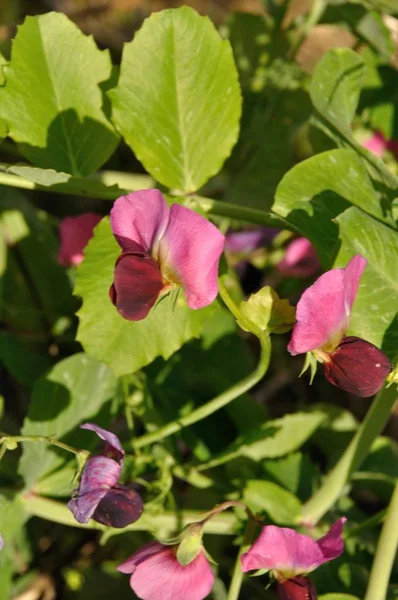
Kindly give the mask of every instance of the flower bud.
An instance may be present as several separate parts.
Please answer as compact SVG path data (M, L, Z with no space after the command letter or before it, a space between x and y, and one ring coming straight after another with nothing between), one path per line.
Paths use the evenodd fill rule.
M317 600L317 594L315 588L310 580L302 576L298 576L293 579L289 579L283 582L277 582L277 592L280 600Z

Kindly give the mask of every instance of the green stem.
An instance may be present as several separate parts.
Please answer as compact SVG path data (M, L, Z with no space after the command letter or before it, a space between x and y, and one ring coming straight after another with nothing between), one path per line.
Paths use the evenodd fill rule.
M227 600L238 600L243 580L244 575L242 569L241 562L241 558L242 554L248 550L251 544L256 528L257 523L254 518L249 518L246 529L244 540L242 545L240 548L235 564L233 574L227 596Z
M135 439L132 443L134 449L139 449L143 447L159 441L209 416L228 404L232 401L248 391L261 380L267 371L270 362L271 346L268 334L262 334L260 338L261 348L261 353L259 362L255 370L248 376L191 413L173 421L162 427L152 432Z
M95 175L84 178L71 176L66 181L48 186L42 185L15 173L10 172L12 165L1 163L0 168L0 185L5 185L22 189L53 193L96 198L104 200L114 201L118 197L129 192L141 189L155 187L156 183L150 176L113 171L102 171ZM283 219L274 214L261 210L235 205L199 196L193 195L189 197L203 210L209 215L225 217L259 225L291 229L291 225ZM167 199L170 203L175 202L185 202L185 196L172 197L168 195Z
M398 547L398 482L397 482L388 508L386 517L378 543L369 579L365 600L385 600L387 596L388 585L395 557Z
M185 526L192 522L196 522L200 516L194 511L184 511L181 513L175 513L163 511L159 514L145 514L136 522L122 529L114 529L106 527L94 521L85 524L81 524L76 521L66 505L48 498L37 496L33 494L27 494L24 498L26 510L28 514L68 526L93 530L107 531L111 530L113 535L130 531L142 531L161 532L162 537L167 537L175 532L181 525ZM234 535L237 519L234 513L222 513L214 516L206 525L206 533L217 535Z
M7 444L11 442L11 444L17 444L23 442L32 442L47 443L54 446L58 447L66 451L74 454L79 457L83 457L83 455L89 455L90 453L84 450L78 449L50 437L40 436L15 436L3 435L0 439L0 445L8 449L12 448L7 448Z
M325 478L322 485L310 500L304 505L300 521L310 525L315 525L333 505L339 497L352 474L359 468L366 457L373 443L382 431L388 420L392 409L397 398L397 392L395 386L383 388L375 398L364 420L347 448L335 466Z

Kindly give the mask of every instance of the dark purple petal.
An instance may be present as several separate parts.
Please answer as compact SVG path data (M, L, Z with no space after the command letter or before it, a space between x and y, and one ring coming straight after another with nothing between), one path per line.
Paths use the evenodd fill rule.
M344 338L335 352L330 355L330 361L324 364L325 371L325 375L329 382L341 389L361 397L368 397L377 393L381 388L392 367L388 359L382 351L372 344L360 338L350 336Z
M95 511L92 518L99 523L116 528L122 528L138 520L142 514L143 508L142 499L136 491L125 485L117 484L102 498Z
M103 456L94 456L87 461L83 471L77 495L67 504L74 515L77 521L81 523L87 523L94 513L98 505L107 492L116 485L119 479L122 467L118 462L110 458Z
M118 462L122 462L125 454L124 450L117 436L111 432L91 423L85 423L79 427L86 430L94 431L100 438L106 442L105 449L101 454L108 457L108 458L112 458Z
M301 576L299 576L292 579L277 583L277 592L280 600L317 600L317 594L315 588L310 580Z
M125 319L130 320L137 321L145 318L155 303L160 293L164 286L158 265L154 259L147 255L136 253L124 253L118 259L115 266L114 282L110 290L110 298L117 308L119 312Z

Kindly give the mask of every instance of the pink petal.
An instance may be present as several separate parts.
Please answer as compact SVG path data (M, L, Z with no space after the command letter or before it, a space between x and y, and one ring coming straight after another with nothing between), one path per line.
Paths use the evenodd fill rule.
M137 596L142 600L202 600L208 596L214 584L214 576L207 560L202 552L188 565L184 567L179 564L176 558L174 548L154 542L137 551L130 559L118 567L121 572L132 573L130 580L131 587Z
M2 536L0 533L0 551L4 546L4 541Z
M184 290L188 305L193 309L198 309L211 304L218 294L218 266L220 257L223 251L225 238L214 225L197 213L178 204L171 206L169 223L159 246L159 261L163 279L167 281L180 283Z
M388 359L382 351L372 344L360 338L351 336L345 337L335 352L330 355L330 361L324 364L324 369L325 375L329 382L341 389L361 397L368 397L377 393L381 388L392 367Z
M308 536L298 533L293 529L274 526L267 526L263 527L260 535L248 552L242 555L241 559L243 572L260 569L265 569L274 571L288 579L297 575L309 573L322 564L340 555L343 550L343 543L341 537L341 526L344 521L342 520L340 525L334 525L326 536L317 542Z
M367 149L377 156L381 158L387 147L388 143L384 136L381 132L375 132L372 136L365 141L362 145Z
M283 582L277 582L277 592L280 600L317 600L317 594L315 588L310 580L304 577L298 576L293 579L289 579Z
M79 427L86 430L94 431L100 438L108 443L112 447L117 450L123 457L125 453L123 448L118 437L114 434L92 423L85 423Z
M114 282L110 292L111 300L115 305L120 314L127 320L137 321L145 318L155 303L164 286L158 265L155 260L147 255L134 253L123 253L118 259L115 266Z
M142 500L138 493L132 488L117 483L100 501L94 513L92 518L99 523L115 528L123 528L132 523L136 522L141 516L143 509L143 505Z
M256 229L228 232L225 238L225 250L232 253L242 254L241 253L247 254L262 246L266 246L278 232L278 230L271 228L261 227Z
M302 237L294 240L287 246L285 256L277 265L278 270L285 276L300 277L308 277L316 273L320 268L320 264L313 246L310 241Z
M328 271L316 280L314 284L305 291L298 302L296 313L296 321L288 347L288 351L293 355L304 353L315 349L322 348L327 352L333 351L340 342L349 325L349 319L359 284L360 278L367 262L361 255L356 255L350 261L346 268L339 268Z
M60 245L57 257L58 262L63 266L68 267L72 265L77 265L81 263L84 257L83 252L85 247L92 236L94 228L102 218L101 216L93 213L87 212L75 217L67 217L62 220L59 227Z
M169 209L163 196L159 190L153 189L133 192L116 200L111 211L110 216L111 227L114 235L118 243L125 252L132 251L140 251L151 253L152 248L156 247L157 243L165 230L168 222L169 214Z
M81 523L87 523L94 513L98 505L112 487L118 482L122 468L120 464L113 459L103 456L95 456L88 459L84 468L80 483L77 497L71 499L68 506L74 515L77 521Z

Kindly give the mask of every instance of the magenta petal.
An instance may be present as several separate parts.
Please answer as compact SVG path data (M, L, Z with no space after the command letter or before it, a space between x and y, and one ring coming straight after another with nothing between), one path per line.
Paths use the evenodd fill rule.
M88 212L75 217L67 217L62 220L59 227L60 245L57 257L58 262L63 266L67 267L73 265L77 265L81 263L84 257L83 251L88 242L92 238L94 228L102 218L100 215Z
M164 286L157 263L149 256L141 254L123 253L117 261L115 268L114 283L110 291L111 299L119 312L125 319L135 321L145 318L156 301L160 293Z
M325 375L329 382L341 389L361 397L368 397L377 393L381 388L392 367L388 359L382 351L372 344L360 338L350 336L344 338L335 352L330 355L330 361L324 364L324 369Z
M278 230L271 228L262 227L250 230L232 231L226 234L225 241L225 250L231 253L243 254L247 254L262 246L266 246L278 232Z
M308 536L298 533L293 529L274 526L264 526L259 536L247 553L243 554L241 558L243 572L254 570L263 569L275 571L283 577L290 578L296 575L305 574L310 572L325 562L337 557L343 550L343 543L341 537L341 526L344 520L340 520L341 525L334 525L326 536L317 542Z
M117 453L121 454L122 459L125 453L120 441L116 435L94 424L90 423L85 423L79 427L86 430L94 431L102 440L106 441L108 445L112 447Z
M375 132L372 136L365 141L362 145L378 157L382 157L383 153L384 153L388 146L388 142L387 141L381 132Z
M285 276L300 277L308 277L316 273L320 268L320 264L313 246L310 241L303 237L294 240L287 246L285 256L277 265L278 270Z
M197 213L190 209L177 204L171 206L169 223L159 246L159 261L163 278L180 283L183 287L189 308L198 309L208 305L215 299L218 293L218 266L220 257L223 251L225 238L215 226Z
M296 313L296 321L288 347L288 351L293 355L305 353L330 344L332 350L337 346L349 325L349 318L358 288L361 275L366 265L366 259L359 255L355 255L345 269L339 268L328 271L318 278L315 283L303 293L298 303Z
M136 491L126 486L117 483L102 499L99 503L92 517L95 521L108 526L116 528L123 528L139 519L143 510L143 506L142 499Z
M155 189L150 189L130 193L117 199L114 204L110 214L111 227L114 235L119 244L124 251L130 251L140 249L145 252L151 253L151 249L155 246L165 230L168 222L169 214L169 210L166 202L160 191Z
M98 505L108 492L118 481L121 471L121 465L113 459L103 456L95 456L88 459L84 468L78 491L78 495L69 502L68 506L74 515L77 521L81 523L87 523L94 513Z
M277 592L280 600L317 600L317 594L315 588L310 580L304 577L299 576L292 579L277 583Z
M4 546L4 541L2 536L0 533L0 551Z
M137 596L142 600L202 600L208 596L214 584L214 576L207 560L202 552L187 566L179 565L175 555L175 548L168 546L164 546L157 541L140 549L117 569L125 573L132 573L130 580L131 587Z

